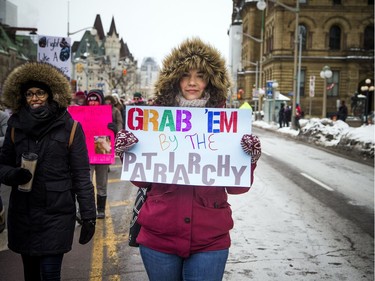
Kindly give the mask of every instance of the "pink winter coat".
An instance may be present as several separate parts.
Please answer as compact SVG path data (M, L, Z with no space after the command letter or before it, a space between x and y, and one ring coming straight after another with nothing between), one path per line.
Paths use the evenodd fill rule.
M152 183L151 188L147 194L147 199L142 207L137 221L142 226L139 234L137 238L138 243L154 250L183 257L187 257L195 253L216 250L220 250L229 248L231 243L229 231L233 228L232 212L229 204L227 194L239 194L247 192L251 188L197 186ZM141 187L150 186L150 183L142 182L133 182L136 186ZM253 173L257 164L252 164L251 169Z

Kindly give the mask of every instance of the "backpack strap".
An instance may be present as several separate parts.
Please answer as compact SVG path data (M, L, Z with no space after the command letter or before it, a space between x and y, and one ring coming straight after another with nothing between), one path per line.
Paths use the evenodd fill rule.
M74 139L75 132L77 127L78 122L75 119L71 130L69 141L69 143L68 147L70 148L71 145Z

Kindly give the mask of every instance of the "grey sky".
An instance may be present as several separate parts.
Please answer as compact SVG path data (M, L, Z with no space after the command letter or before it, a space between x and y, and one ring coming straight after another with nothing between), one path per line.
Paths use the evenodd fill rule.
M134 57L140 62L147 56L153 57L160 63L170 50L187 37L198 36L216 47L224 57L228 59L229 42L227 32L231 21L232 1L227 0L106 0L69 0L69 11L70 33L92 25L97 14L101 15L104 31L108 32L113 15L115 20L117 31L127 44ZM18 6L18 26L37 27L39 35L58 36L66 36L67 32L68 12L68 1L48 0L7 0ZM83 31L70 37L76 41L82 37Z

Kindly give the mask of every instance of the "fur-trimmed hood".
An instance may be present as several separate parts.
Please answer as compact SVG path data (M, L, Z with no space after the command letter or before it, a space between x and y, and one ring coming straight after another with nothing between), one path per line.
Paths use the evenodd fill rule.
M217 49L210 45L205 43L200 38L192 38L184 41L177 47L172 49L171 53L163 60L163 66L158 79L155 84L155 105L176 106L175 98L179 91L179 82L183 74L192 69L198 69L204 73L205 78L208 82L206 89L210 96L207 107L216 107L225 103L231 83L228 72L225 64L225 60Z
M58 103L60 107L65 108L70 104L71 97L70 90L71 90L69 81L67 76L66 76L57 68L51 64L39 62L28 62L21 65L12 70L5 80L3 86L3 92L1 96L1 100L4 105L15 113L19 111L25 100L23 96L22 90L24 86L31 81L40 82L48 86L52 95L52 99Z

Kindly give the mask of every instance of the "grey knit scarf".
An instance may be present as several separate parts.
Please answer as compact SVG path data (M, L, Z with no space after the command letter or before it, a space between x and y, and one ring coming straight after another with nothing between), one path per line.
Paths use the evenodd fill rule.
M204 107L210 97L209 93L205 92L202 98L193 100L186 100L182 95L180 91L179 93L176 97L176 101L177 101L179 106L184 107Z

